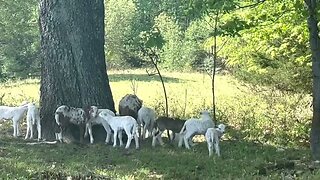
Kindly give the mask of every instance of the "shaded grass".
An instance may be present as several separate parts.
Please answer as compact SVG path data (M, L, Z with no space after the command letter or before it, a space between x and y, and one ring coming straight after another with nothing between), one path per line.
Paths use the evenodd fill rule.
M245 141L239 141L225 140L221 143L222 155L221 159L215 156L208 158L207 151L205 143L200 143L191 150L187 150L168 145L154 149L150 147L151 142L144 142L140 150L129 149L128 152L121 148L112 148L111 146L103 144L85 145L74 144L36 145L26 145L25 141L8 137L1 137L0 160L0 178L41 178L43 173L62 174L69 176L88 176L104 178L121 179L210 179L214 178L221 179L249 179L272 178L276 179L294 174L298 171L302 171L297 176L302 177L315 177L319 172L313 172L308 169L306 164L304 167L295 167L296 169L285 169L270 170L264 175L259 175L259 168L267 163L273 163L280 160L283 161L298 160L302 163L308 163L310 157L306 156L308 149L294 149L290 148L280 152L275 147L262 145Z
M126 74L112 73L114 74L109 74L109 78L111 82L119 82L128 80L132 80L146 82L156 81L157 82L161 82L158 76L154 75L150 76L147 74ZM165 82L170 83L176 83L183 82L183 80L178 78L172 77L168 77L164 76L163 79Z

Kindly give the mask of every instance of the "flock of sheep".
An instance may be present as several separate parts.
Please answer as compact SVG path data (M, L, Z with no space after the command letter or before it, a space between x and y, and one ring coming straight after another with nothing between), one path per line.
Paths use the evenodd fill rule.
M127 95L120 101L119 108L120 115L117 115L109 109L100 109L96 106L92 106L81 108L70 107L66 105L63 105L57 108L54 115L56 123L59 127L59 131L55 133L56 139L62 142L63 140L63 133L70 123L80 126L80 134L85 126L85 132L80 135L80 141L89 134L90 143L94 143L92 128L93 125L102 125L106 132L106 137L105 142L109 143L113 135L113 147L116 147L118 139L121 147L123 146L122 135L124 131L127 136L126 149L130 147L131 142L134 138L136 150L139 148L139 136L141 141L148 137L152 137L152 146L154 147L157 142L163 145L163 141L161 137L162 133L167 130L170 142L174 139L175 133L179 133L178 137L179 141L178 146L182 147L183 143L187 149L190 149L190 145L193 146L192 137L196 135L205 135L209 152L209 156L211 156L214 148L217 155L220 156L219 141L225 130L225 124L219 124L216 128L214 122L207 111L202 111L200 119L192 118L185 121L168 117L161 117L156 118L156 114L153 109L146 107L142 107L142 101L134 95ZM19 136L19 123L27 113L27 132L25 138L33 139L33 126L37 123L38 139L39 141L41 138L41 125L39 113L39 110L34 103L24 103L18 107L0 106L0 120L4 119L7 120L12 119L14 131L13 136L15 137ZM169 130L171 130L174 137L170 138ZM148 136L146 136L148 130Z

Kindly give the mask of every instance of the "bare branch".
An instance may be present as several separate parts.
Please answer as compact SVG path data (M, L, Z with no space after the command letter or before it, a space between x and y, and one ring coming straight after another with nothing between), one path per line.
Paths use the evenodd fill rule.
M251 8L259 5L265 2L267 0L261 0L255 3L243 6L239 6L238 9L249 8Z
M220 52L230 39L226 39L228 40L225 40L221 46L217 51L217 53Z

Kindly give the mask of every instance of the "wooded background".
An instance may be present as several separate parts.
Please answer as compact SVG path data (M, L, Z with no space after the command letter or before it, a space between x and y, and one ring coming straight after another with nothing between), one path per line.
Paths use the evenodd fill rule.
M215 35L219 38L217 43L219 66L227 70L240 79L256 84L272 86L282 90L311 93L311 53L308 41L308 34L307 21L308 13L303 1L299 0L236 1L230 0L219 3L203 0L192 1L186 0L165 0L159 1L137 0L105 0L105 37L106 41L105 50L108 67L116 68L131 67L141 67L149 65L148 60L141 52L140 47L142 38L145 34L156 30L160 32L164 42L162 47L158 49L161 61L160 65L162 69L179 70L202 70L211 65L210 50ZM38 24L38 0L15 1L1 0L2 7L0 11L0 65L0 77L4 80L10 78L23 78L40 75L40 36ZM218 24L218 31L214 35L213 27L217 11L219 13Z

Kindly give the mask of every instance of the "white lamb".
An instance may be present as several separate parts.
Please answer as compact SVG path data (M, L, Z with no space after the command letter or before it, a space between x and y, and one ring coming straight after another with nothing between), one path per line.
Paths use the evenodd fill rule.
M27 104L29 103L25 102L23 104L17 107L4 106L0 106L0 120L10 120L10 118L13 122L13 127L14 129L13 136L16 137L20 135L19 128L20 125L19 124L21 120L25 117L26 112L28 108Z
M216 154L219 156L220 156L220 152L219 141L223 134L225 130L225 125L223 124L219 124L217 128L208 128L205 135L207 143L209 153L209 157L212 156L213 150L213 146L214 146Z
M214 127L214 123L212 119L207 111L203 111L201 114L201 118L199 119L192 118L186 121L183 126L180 132L180 137L178 146L181 147L184 140L184 144L187 149L191 149L190 148L188 141L195 135L204 135L206 132L208 128L212 128Z
M41 130L40 115L38 107L33 103L28 103L27 119L27 132L25 138L26 140L28 137L30 131L30 139L34 138L33 137L33 127L36 123L37 124L38 138L38 142L41 138Z
M154 127L155 120L156 118L156 114L154 110L150 108L146 107L141 107L138 112L138 116L137 120L139 127L139 135L143 140L146 136L146 130L148 130L148 137L150 137L153 129ZM143 127L142 134L140 134L141 130L141 126Z
M98 125L98 124L103 126L107 134L107 136L105 142L108 143L109 143L112 133L111 129L106 120L99 116L97 115L100 114L102 112L108 113L111 116L115 116L114 112L108 109L97 109L99 108L95 106L91 106L91 108L89 112L89 116L90 118L88 122L87 124L86 122L86 127L84 136L85 138L88 134L88 132L89 130L90 140L91 145L94 141L92 134L92 125ZM121 141L122 143L122 138Z
M116 147L117 141L117 136L119 132L119 139L122 139L122 131L123 129L126 133L128 138L125 148L128 149L130 146L132 140L134 137L136 148L137 150L139 147L139 142L137 134L138 129L138 125L136 121L133 117L129 116L116 116L114 117L109 114L105 112L102 112L98 115L103 118L104 118L114 132L114 138L113 147ZM120 141L120 146L123 146L122 141Z

